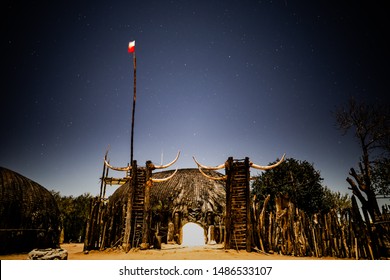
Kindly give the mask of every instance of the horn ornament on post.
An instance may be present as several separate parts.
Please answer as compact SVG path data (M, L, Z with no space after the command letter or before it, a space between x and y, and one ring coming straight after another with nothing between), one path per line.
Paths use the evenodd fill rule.
M194 156L193 157L193 158L198 167L199 170L202 175L209 179L220 181L222 180L223 181L227 179L227 177L226 175L219 177L215 177L205 174L202 169L213 170L217 170L225 168L225 163L215 167L209 167L201 164L196 160Z
M257 165L252 162L249 163L250 167L252 167L256 169L263 170L269 170L274 168L281 164L284 160L285 158L285 154L283 154L282 158L276 163L272 165L264 166Z
M195 158L193 155L193 158L199 169L200 168L210 170L219 170L225 168L225 163L224 163L220 165L215 167L211 167L200 164Z
M128 171L132 169L132 166L122 167L114 167L109 164L105 158L104 162L107 167L113 170L120 171Z
M168 177L159 179L155 178L150 178L151 181L155 183L158 183L167 181L174 177L178 170L177 168L174 173L169 176Z
M153 165L153 168L156 169L164 169L171 166L172 165L177 161L180 155L180 151L178 151L178 153L176 157L172 162L165 165Z
M215 177L208 175L203 172L201 167L198 167L199 170L202 175L209 179L220 181L224 181L228 178L227 177L226 175L219 177Z

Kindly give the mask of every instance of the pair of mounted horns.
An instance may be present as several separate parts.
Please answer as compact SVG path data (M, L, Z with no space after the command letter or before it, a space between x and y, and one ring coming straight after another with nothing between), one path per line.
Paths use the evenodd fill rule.
M109 163L107 160L107 150L104 160L104 165L113 170L120 171L130 171L132 168L132 166L120 167L115 167L109 164ZM175 163L178 159L180 155L180 151L178 151L178 153L175 159L171 162L165 165L156 165L152 164L152 169L164 169L169 167ZM164 182L172 178L176 173L178 169L176 169L175 172L166 178L158 179L154 178L150 178L152 182Z
M175 163L178 159L180 155L180 151L178 151L176 158L171 162L165 165L154 165L153 163L153 168L156 169L164 169L169 167Z
M249 163L250 167L261 170L269 170L274 168L281 164L284 160L285 158L285 154L283 154L282 158L276 163L272 165L264 166L262 166L255 164L252 162Z
M193 158L198 167L198 168L202 175L209 179L220 181L224 181L228 178L227 177L226 175L219 177L214 177L206 174L202 169L213 170L219 170L225 168L226 164L225 163L215 167L211 167L200 164L195 158L193 155Z
M153 163L152 168L155 169L164 169L169 167L175 163L178 159L180 155L180 151L178 151L176 158L171 162L165 165L154 165ZM174 177L174 176L178 170L177 168L174 173L169 176L165 178L160 179L154 178L150 178L151 181L157 183L164 182L169 180Z
M132 166L128 165L130 166L122 167L116 167L112 166L108 163L106 159L104 159L104 162L107 167L113 170L120 171L128 171L132 169Z
M194 156L193 158L194 160L197 165L200 172L207 178L214 180L226 180L227 178L227 176L226 175L219 177L215 177L205 174L202 169L213 170L219 170L225 168L226 164L226 163L220 165L215 167L212 167L200 164L195 158ZM249 162L250 167L261 170L269 170L274 168L281 164L284 160L285 158L285 154L283 154L282 158L276 163L271 165L265 166L258 165L253 163L254 162Z
M113 170L120 171L128 171L132 169L132 167L133 166L129 165L125 167L115 167L109 164L109 162L107 160L108 155L109 147L108 147L105 154L104 161L105 166Z
M159 183L167 181L173 178L177 172L178 170L177 168L171 175L165 178L158 179L156 178L150 178L151 181L155 183Z
M120 167L115 167L109 164L106 158L108 157L105 157L104 162L107 167L113 170L120 171L128 171L132 169L132 166ZM164 169L171 166L172 165L177 161L180 155L180 151L179 151L175 159L171 162L165 165L152 165L153 169Z

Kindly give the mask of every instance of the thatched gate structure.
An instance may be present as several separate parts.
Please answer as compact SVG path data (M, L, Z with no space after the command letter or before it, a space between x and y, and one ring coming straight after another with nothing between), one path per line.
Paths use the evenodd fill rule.
M253 234L251 212L250 183L250 167L262 170L268 170L276 167L284 161L284 155L275 165L263 166L257 165L250 161L248 157L242 160L229 157L225 163L215 167L206 166L201 164L194 159L195 162L198 166L199 171L206 177L218 181L224 181L226 185L226 203L225 226L226 230L225 245L225 249L244 249L249 252L252 250L252 238ZM219 177L214 177L207 174L202 170L217 170L225 168L225 176Z
M85 249L101 249L111 247L120 247L126 250L137 247L146 248L159 248L161 242L180 244L183 238L182 229L186 223L193 222L203 227L206 242L224 243L225 249L258 250L264 253L279 253L285 255L347 258L360 259L376 259L390 254L378 254L379 247L377 242L371 233L377 226L364 221L354 198L352 198L352 208L341 211L333 210L325 214L320 213L310 216L298 208L287 198L280 196L275 199L275 210L270 211L268 207L269 196L260 207L250 196L250 167L265 170L277 167L283 161L284 157L275 164L268 166L257 166L248 159L235 159L229 157L225 163L216 167L208 167L196 162L199 169L184 169L152 173L154 166L151 162L147 162L145 167L137 166L135 161L127 177L117 179L107 176L107 169L103 173L103 194L107 183L121 185L108 200L103 197L96 198L91 208L91 218L88 223ZM390 239L387 212L383 216L381 227L387 229L387 241ZM225 176L214 171L225 168Z
M150 197L150 191L153 183L158 183L166 181L170 179L175 175L176 171L166 178L160 179L152 178L152 174L153 170L167 168L177 161L180 151L175 160L169 164L160 166L154 165L151 161L147 161L145 166L138 166L137 161L133 161L131 166L121 167L114 167L109 164L106 154L104 161L100 195L92 201L90 216L86 228L86 234L84 242L84 250L97 249L108 247L122 246L125 251L138 245L146 249L152 241L150 237L151 210ZM105 198L107 184L122 185L112 196L110 199ZM108 177L108 169L125 172L127 176L120 178Z
M198 224L204 229L205 242L223 243L225 228L224 222L225 206L225 187L223 183L205 178L199 173L198 169L178 169L173 177L173 171L155 172L152 179L158 181L151 185L146 179L149 175L146 167L138 167L131 170L137 170L137 176L122 180L106 177L106 181L120 183L125 181L113 194L108 200L98 197L92 202L90 218L87 227L84 250L119 247L126 251L132 248L158 248L162 243L172 243L181 244L183 239L182 229L185 224L191 222ZM213 171L214 177L223 175ZM148 199L149 206L145 207L145 203Z

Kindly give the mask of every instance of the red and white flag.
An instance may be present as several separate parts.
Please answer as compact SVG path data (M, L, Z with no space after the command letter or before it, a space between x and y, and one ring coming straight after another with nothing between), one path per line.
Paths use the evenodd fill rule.
M132 53L135 52L135 41L131 41L130 43L129 41L128 49L128 53Z

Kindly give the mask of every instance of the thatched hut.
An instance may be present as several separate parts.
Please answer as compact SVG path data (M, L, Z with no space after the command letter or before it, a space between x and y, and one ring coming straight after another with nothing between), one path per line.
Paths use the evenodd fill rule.
M164 182L153 183L150 193L150 240L159 235L162 243L177 243L181 244L183 240L183 227L188 223L192 223L197 225L203 229L205 242L211 242L222 243L224 231L224 217L226 200L225 183L209 179L203 176L198 169L179 169L173 178ZM132 188L129 181L117 189L109 199L109 203L103 212L104 229L103 230L104 247L112 247L120 244L123 237L124 222L126 217L126 209L129 201L133 202L131 224L134 233L130 237L131 247L138 247L142 233L142 214L137 212L138 207L136 199L130 200L129 197L139 190ZM153 172L153 178L159 179L168 177L174 171ZM210 175L216 177L223 175L219 173L211 170ZM143 205L138 212L143 212ZM212 231L210 236L210 226ZM137 218L139 214L141 218Z
M173 178L165 182L154 184L151 191L152 217L152 228L165 232L169 243L168 228L171 222L174 227L174 238L177 243L181 243L184 239L182 228L188 223L195 223L201 226L204 230L205 234L207 234L211 225L216 229L216 236L212 237L208 236L204 238L209 242L214 241L219 242L223 241L222 231L226 200L225 184L221 181L212 180L207 178L200 173L198 169L180 169ZM170 171L166 171L153 174L153 178L165 178ZM215 177L222 176L220 173L213 171L209 174ZM208 240L211 238L215 240Z
M50 192L42 186L35 182L15 172L0 166L0 254L23 252L29 251L35 248L54 248L59 247L59 237L60 231L59 210L56 201Z

